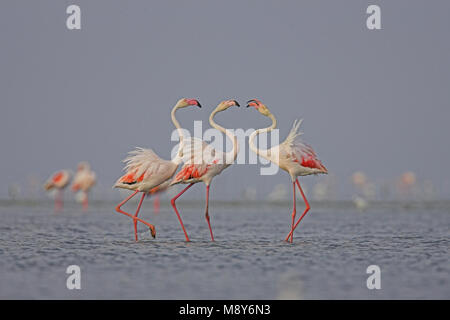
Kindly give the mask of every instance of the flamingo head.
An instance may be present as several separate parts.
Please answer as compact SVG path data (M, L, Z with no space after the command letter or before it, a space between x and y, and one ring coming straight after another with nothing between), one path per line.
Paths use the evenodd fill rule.
M226 110L232 106L235 106L240 107L240 104L235 100L224 100L218 105L217 110L218 111L222 111Z
M198 100L194 99L185 98L181 98L177 103L178 108L182 108L190 106L198 106L200 109L201 107L201 105Z
M90 168L90 166L88 162L84 161L83 161L79 163L78 163L77 167L77 171L89 170Z
M258 100L256 99L252 99L247 102L247 106L245 107L253 107L265 116L269 116L271 113L267 107Z

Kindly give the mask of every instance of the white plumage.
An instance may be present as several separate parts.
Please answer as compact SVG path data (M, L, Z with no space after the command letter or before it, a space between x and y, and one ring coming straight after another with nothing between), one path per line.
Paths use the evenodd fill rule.
M122 161L126 163L124 169L126 173L116 181L114 187L132 190L147 191L157 186L172 177L179 165L172 161L168 161L160 158L153 150L139 147L130 152L128 156Z

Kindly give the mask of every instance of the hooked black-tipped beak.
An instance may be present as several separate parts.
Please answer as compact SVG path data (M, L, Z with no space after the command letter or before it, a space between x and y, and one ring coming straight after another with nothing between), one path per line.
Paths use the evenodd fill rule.
M250 99L252 100L248 100L247 103L246 107L249 108L247 107L251 107L250 103L253 103L251 102L258 104L258 102L254 99Z
M240 107L240 104L235 100L233 100L233 101L237 107Z
M199 101L197 100L196 101L197 105L199 108L203 108L202 107Z

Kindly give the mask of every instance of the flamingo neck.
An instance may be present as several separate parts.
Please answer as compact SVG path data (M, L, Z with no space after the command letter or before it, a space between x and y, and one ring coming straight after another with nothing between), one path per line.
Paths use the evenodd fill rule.
M256 130L250 135L249 140L249 145L250 149L258 155L270 160L270 156L268 154L268 149L261 149L255 146L254 144L254 140L256 136L262 133L269 132L270 132L277 127L277 121L275 117L271 113L267 116L272 120L272 123L269 127Z
M171 119L178 132L179 138L179 145L176 157L171 161L178 165L182 162L182 152L184 145L184 136L183 131L178 121L175 116L176 111L180 108L179 104L175 105L171 112Z
M225 163L228 167L230 165L236 160L238 151L238 146L237 137L230 132L230 130L224 128L216 123L213 119L215 115L224 110L218 110L218 108L217 108L210 114L209 121L209 122L211 126L225 134L232 142L232 150L228 152L225 153L226 157L225 158Z

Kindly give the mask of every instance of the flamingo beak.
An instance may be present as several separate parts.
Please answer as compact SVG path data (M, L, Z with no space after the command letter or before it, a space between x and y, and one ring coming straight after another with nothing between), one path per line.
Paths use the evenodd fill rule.
M240 107L240 104L235 100L233 100L233 101L237 107Z
M248 101L247 102L247 106L246 106L247 108L252 106L254 107L258 107L258 103L253 99Z
M187 104L189 105L193 105L191 106L195 105L199 107L200 108L202 107L199 101L195 99L185 99L187 100Z

